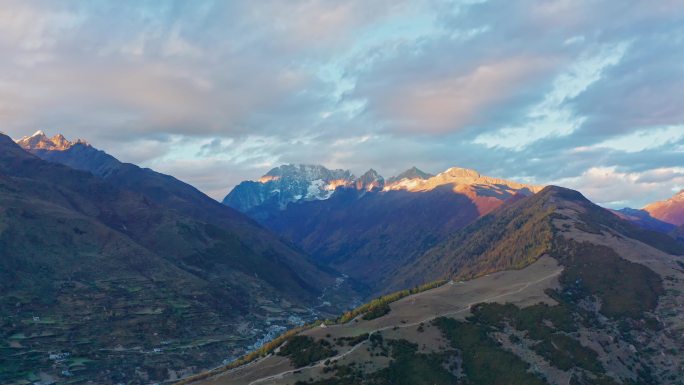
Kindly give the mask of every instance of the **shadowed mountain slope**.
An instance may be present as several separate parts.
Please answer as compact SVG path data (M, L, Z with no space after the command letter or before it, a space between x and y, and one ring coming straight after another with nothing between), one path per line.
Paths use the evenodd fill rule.
M622 218L627 220L643 228L655 231L666 233L670 232L676 228L676 226L670 223L662 221L656 218L652 217L648 211L641 209L642 210L627 208L612 211Z
M265 225L302 248L322 263L329 265L372 287L393 274L398 267L411 261L453 232L479 217L480 213L476 205L467 196L456 194L449 188L439 188L425 193L414 193L403 191L393 191L382 193L361 193L354 189L340 189L328 200L290 204L286 210L276 213Z
M60 135L50 138L40 131L32 136L21 139L17 142L26 150L43 159L55 163L60 163L75 169L89 172L111 184L125 190L142 194L152 202L195 220L218 226L232 233L239 238L241 243L260 254L269 255L284 262L297 271L297 275L309 284L319 289L328 285L331 279L330 275L322 272L312 265L307 256L285 244L275 235L261 226L245 215L212 199L192 186L173 177L128 163L122 163L112 156L93 147L84 141L69 142Z
M89 173L39 159L20 148L8 137L0 134L0 291L0 308L3 338L0 348L0 356L7 365L0 365L0 382L35 378L40 370L55 380L72 375L104 383L161 381L197 369L199 365L214 365L230 355L237 354L269 324L286 321L289 316L310 317L310 309L331 277L317 269L302 257L299 263L308 266L304 272L290 261L301 255L291 250L287 256L278 252L286 245L267 243L275 237L240 214L234 215L260 232L250 238L219 225L196 219L164 206L144 195L117 187ZM69 353L74 359L49 358L55 352ZM174 353L149 355L153 348Z
M681 242L679 243L684 243L684 225L680 226L671 231L670 234L672 236L679 241Z
M302 186L309 182L312 193L325 183L324 189L330 188L324 196L314 194L308 199L291 200L286 204L275 207L266 202L247 211L267 227L304 250L320 263L333 267L368 286L370 291L382 290L385 280L394 275L399 268L406 265L456 231L509 200L528 195L540 189L539 187L483 176L473 170L454 168L433 176L414 168L386 181L372 169L358 179L348 178L339 183L329 180L311 179L320 177L323 167L316 168L289 165L276 168L256 182L244 182L229 194L226 200L231 201L237 197L257 196L281 196L284 186ZM259 193L249 192L248 183L259 185ZM305 170L319 170L314 173Z

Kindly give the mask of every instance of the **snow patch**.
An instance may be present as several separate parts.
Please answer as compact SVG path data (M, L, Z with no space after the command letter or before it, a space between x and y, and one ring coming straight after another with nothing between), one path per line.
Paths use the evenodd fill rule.
M308 187L306 197L309 199L320 199L321 195L321 194L324 189L325 182L321 179L317 179L312 181Z

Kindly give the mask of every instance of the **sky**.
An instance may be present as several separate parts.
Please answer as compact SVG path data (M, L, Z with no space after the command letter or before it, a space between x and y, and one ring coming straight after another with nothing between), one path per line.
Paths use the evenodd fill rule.
M595 202L610 207L637 207L671 196L684 186L684 0L553 0L411 1L395 0L125 1L2 0L0 19L0 130L17 139L38 130L86 140L120 159L176 176L219 200L239 181L258 178L271 168L286 163L322 164L328 167L350 169L358 175L372 167L388 178L414 165L433 174L454 166L476 169L486 175L539 184L556 184L577 189Z

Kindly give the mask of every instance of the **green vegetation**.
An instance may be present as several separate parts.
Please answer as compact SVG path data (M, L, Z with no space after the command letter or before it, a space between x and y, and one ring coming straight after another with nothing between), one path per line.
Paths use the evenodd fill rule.
M621 384L610 377L603 375L596 376L595 378L589 378L584 375L573 375L570 381L570 385L619 385ZM624 380L621 385L637 385L632 381L628 380ZM651 381L646 383L652 383Z
M598 354L594 351L581 345L578 341L566 335L556 333L551 335L534 346L533 350L548 360L554 366L562 370L569 370L575 367L579 367L594 373L603 373L604 369L598 360Z
M363 305L343 314L342 316L337 319L337 323L345 323L350 321L360 315L364 314L363 320L369 320L380 317L390 312L389 304L397 301L408 296L436 288L443 285L448 281L444 280L439 280L410 289L400 291L377 298Z
M559 238L555 241L554 254L565 267L560 279L563 289L562 295L566 299L574 302L590 295L596 296L601 302L601 313L613 319L618 319L623 317L642 318L645 312L654 310L657 305L659 296L664 293L661 277L646 266L622 259L614 250L608 247L586 243L580 243Z
M376 306L372 307L364 314L362 318L365 320L370 320L378 318L383 316L387 314L391 311L391 309L388 303L381 303Z
M570 309L562 305L551 306L544 304L539 304L521 309L511 304L504 305L492 303L476 305L473 309L473 316L469 319L475 323L495 328L502 332L507 323L517 330L526 331L529 338L537 342L532 348L539 354L547 359L554 366L565 371L576 366L595 373L603 373L603 369L598 361L596 352L583 346L579 342L565 334L576 331L577 327Z
M311 337L298 335L291 338L287 342L279 351L277 355L288 357L296 368L306 366L337 354L337 351L333 349L330 343L325 340L315 340Z
M539 257L550 250L553 237L553 228L551 221L556 207L548 204L547 196L551 193L547 191L494 211L459 231L453 236L430 251L423 257L417 269L467 279L506 269L521 269L536 261Z
M572 314L568 308L561 306L552 306L542 303L521 309L512 304L482 303L472 307L472 315L469 319L475 322L500 328L504 327L504 323L507 322L517 330L527 330L533 339L542 339L549 336L549 331L555 329L566 332L572 332L577 330L577 328ZM547 326L548 322L552 326Z
M448 318L437 318L435 323L453 346L461 352L463 363L463 368L469 383L480 385L498 385L502 384L513 385L538 385L547 384L544 380L529 372L529 365L513 354L500 348L488 335L486 327L471 323L463 322Z
M456 381L456 377L444 368L450 354L423 354L417 352L418 346L405 340L387 340L387 344L391 350L392 360L388 367L371 373L367 373L355 363L339 366L335 363L327 369L335 373L332 378L312 382L297 381L296 385L453 385Z
M417 353L418 346L405 340L391 340L389 343L393 360L388 368L383 369L374 374L377 385L450 385L455 383L455 377L443 367L448 355L444 354L425 354Z
M354 346L360 343L369 339L369 333L364 333L355 337L341 337L336 339L335 343L339 346L344 346L345 344L349 346Z

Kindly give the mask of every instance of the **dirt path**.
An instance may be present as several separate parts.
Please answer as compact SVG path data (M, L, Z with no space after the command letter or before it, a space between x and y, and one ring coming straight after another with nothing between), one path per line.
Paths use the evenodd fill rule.
M530 287L559 275L562 271L557 271L553 273L531 282L522 283L520 288L512 291L472 302L459 309L432 316L422 320L406 324L396 325L391 325L376 329L370 332L368 338L354 346L347 351L336 356L330 357L305 367L288 370L283 372L258 379L252 381L247 385L254 385L270 381L281 379L290 374L306 369L311 369L323 366L326 361L333 361L338 360L352 353L369 341L371 336L375 333L395 328L406 328L418 326L422 323L428 322L440 317L449 316L470 310L473 305L484 302L490 302L501 298L520 293Z

